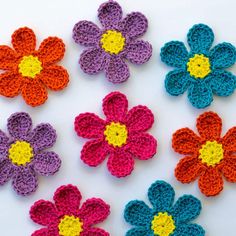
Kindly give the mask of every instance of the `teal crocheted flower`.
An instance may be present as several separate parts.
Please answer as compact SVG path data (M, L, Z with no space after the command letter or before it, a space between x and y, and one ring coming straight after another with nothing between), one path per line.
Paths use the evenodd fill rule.
M228 71L223 70L233 65L236 61L236 49L232 44L223 42L210 49L214 40L214 34L211 28L203 24L197 24L190 29L187 36L187 40L190 47L190 52L188 52L183 42L177 41L172 41L165 44L161 51L161 60L168 65L177 68L171 71L166 75L165 84L166 91L173 96L177 96L184 93L188 88L188 98L192 105L197 108L204 108L210 105L213 100L213 93L219 96L229 96L234 92L236 85L236 77Z
M171 185L163 181L157 181L151 185L148 191L148 196L149 200L153 206L153 209L151 209L142 201L137 200L131 201L126 205L124 213L124 217L126 221L135 227L129 230L126 234L126 236L152 236L156 235L161 236L204 236L205 232L203 228L199 225L194 223L189 223L193 220L200 214L201 208L201 202L196 198L191 195L184 195L178 199L176 203L173 205L175 193Z

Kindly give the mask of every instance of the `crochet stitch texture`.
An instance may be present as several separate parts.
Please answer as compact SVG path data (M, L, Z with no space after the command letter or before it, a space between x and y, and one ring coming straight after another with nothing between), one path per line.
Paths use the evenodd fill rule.
M140 65L148 61L152 54L152 47L148 42L138 39L140 37L147 31L148 25L147 19L141 12L133 12L129 14L122 20L122 7L116 2L111 0L104 3L98 8L98 18L103 28L104 29L99 29L93 22L87 21L80 21L73 27L73 38L75 42L84 46L89 47L80 55L79 63L83 71L88 74L96 74L104 69L106 76L111 83L120 83L126 81L130 75L129 69L125 61L126 58L132 63Z
M110 234L104 230L93 226L102 222L107 218L110 213L110 206L103 201L102 199L98 198L93 198L87 199L80 208L80 205L82 197L79 189L75 186L69 184L59 187L54 194L53 201L54 199L54 203L49 201L43 200L36 201L30 210L30 216L33 221L38 224L42 225L47 227L38 230L33 233L32 236L109 236Z
M81 114L75 118L75 130L78 136L85 138L93 139L85 144L81 152L81 158L87 165L95 167L102 163L107 156L109 156L107 166L111 174L117 177L124 177L130 174L134 167L134 161L133 157L136 157L141 160L145 160L149 159L155 155L157 147L157 142L155 138L146 132L147 130L151 128L154 121L154 117L151 111L145 106L139 105L134 107L128 111L128 101L125 95L119 92L112 92L103 99L103 111L107 120L103 120L93 113L85 113Z
M126 233L126 236L155 236L153 235L162 236L185 236L189 235L194 236L204 236L205 232L201 226L197 224L191 222L200 214L201 208L201 203L198 199L191 195L184 195L178 199L173 206L175 194L174 190L171 185L163 181L157 181L152 184L148 190L148 198L153 207L152 210L144 201L136 200L130 201L126 206L124 212L124 217L127 222L135 227L131 229Z
M220 96L229 96L234 92L236 85L236 77L231 72L224 70L236 63L236 49L232 44L223 42L210 49L214 40L214 34L211 28L203 24L197 24L190 29L187 36L187 40L191 50L188 52L183 42L177 41L172 41L165 44L161 51L161 60L169 66L177 68L167 74L165 80L165 86L166 90L170 95L177 96L182 94L188 89L188 98L192 105L197 108L204 108L210 105L213 100L213 94Z

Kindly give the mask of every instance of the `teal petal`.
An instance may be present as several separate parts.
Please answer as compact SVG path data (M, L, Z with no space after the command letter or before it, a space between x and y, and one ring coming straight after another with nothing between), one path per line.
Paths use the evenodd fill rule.
M203 228L199 225L195 224L188 224L184 225L185 224L181 225L178 225L172 236L205 236L205 232Z
M128 231L125 236L152 236L154 235L152 231L150 229L139 227L135 227L137 228L134 228Z

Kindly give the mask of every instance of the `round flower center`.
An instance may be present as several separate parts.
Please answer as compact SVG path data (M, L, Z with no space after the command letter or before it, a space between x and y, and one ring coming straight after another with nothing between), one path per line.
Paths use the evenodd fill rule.
M106 140L109 144L114 146L115 147L120 147L125 144L126 144L127 139L128 135L128 132L126 126L119 123L112 122L108 125L107 125L105 130L104 133Z
M155 215L151 223L151 229L153 230L154 234L154 235L163 236L167 236L171 235L174 231L176 227L175 226L175 222L170 214L169 216L167 212L159 212L158 215Z
M24 56L18 66L19 70L19 71L23 76L33 78L38 74L41 72L42 68L42 64L38 57L30 55L31 56Z
M222 145L223 144L220 144L215 141L208 141L203 145L199 151L200 154L199 157L200 158L202 162L207 164L207 166L215 166L215 165L220 163L224 156L224 151Z
M113 30L107 30L102 36L100 41L101 43L102 48L107 52L111 54L118 54L122 51L123 51L125 44L125 39L121 33L117 31Z
M60 221L59 226L58 224L59 235L62 236L79 236L83 230L83 224L81 220L78 217L65 215Z
M191 76L192 76L196 79L200 78L201 79L205 78L211 71L211 67L210 62L208 57L206 57L202 54L196 54L191 58L190 58L187 64L187 69Z
M15 143L11 144L11 145L8 151L8 156L9 158L12 162L13 163L17 165L25 165L30 162L33 157L33 149L29 143L24 141L16 141Z

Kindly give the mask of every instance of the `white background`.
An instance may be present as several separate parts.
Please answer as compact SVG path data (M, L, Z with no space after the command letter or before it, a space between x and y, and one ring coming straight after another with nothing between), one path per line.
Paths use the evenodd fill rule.
M11 34L19 27L28 26L34 30L38 39L38 47L44 38L55 35L62 38L66 44L67 48L65 56L60 63L68 69L70 76L70 84L63 92L49 92L49 98L45 105L37 108L32 108L26 105L20 96L13 99L0 97L0 128L6 132L6 120L13 113L19 111L29 112L35 125L41 122L49 122L56 128L58 136L57 143L52 149L60 155L63 163L59 173L52 177L39 177L39 187L36 193L26 198L17 196L12 189L10 182L0 188L0 236L29 236L32 232L41 227L30 220L28 212L31 205L38 199L44 199L51 200L54 192L59 185L71 183L77 185L82 193L84 200L91 197L100 197L111 205L111 214L105 222L99 225L108 231L113 236L121 236L131 227L123 220L123 210L126 203L131 200L138 199L147 201L147 189L156 179L163 179L172 184L176 192L176 198L185 193L193 194L201 200L203 209L196 222L203 226L206 231L206 235L214 236L235 235L236 209L236 184L230 184L225 181L224 190L219 196L212 198L206 198L200 192L197 186L197 182L187 185L183 185L174 178L174 169L181 156L173 152L171 146L171 134L178 129L186 126L195 130L195 121L198 115L204 111L193 108L187 100L186 94L177 98L169 96L165 91L163 84L166 73L172 69L162 64L159 55L160 49L165 42L175 39L186 42L186 35L190 27L196 23L205 23L212 27L215 33L215 44L226 41L236 44L236 17L235 12L236 0L161 0L119 0L125 14L135 11L142 11L149 18L149 29L143 38L152 43L154 49L152 59L143 66L138 67L130 64L131 77L126 83L119 85L113 85L106 80L103 73L92 77L85 74L80 70L77 62L80 54L84 48L74 43L71 37L72 28L77 21L85 19L93 21L99 24L97 17L97 9L103 0L42 0L38 1L26 0L17 1L9 0L5 1L1 0L0 27L0 44L10 45ZM75 116L82 112L93 112L104 118L101 107L103 97L110 92L115 90L119 90L128 96L130 108L139 104L147 105L155 113L155 123L150 132L159 140L158 153L153 159L146 161L137 161L134 171L129 177L121 179L114 178L108 173L105 162L97 168L88 168L80 159L80 151L86 140L77 137L73 129L73 124ZM236 124L236 93L228 98L219 98L215 97L212 106L205 110L212 110L218 113L223 119L223 133ZM236 66L232 69L236 74Z

